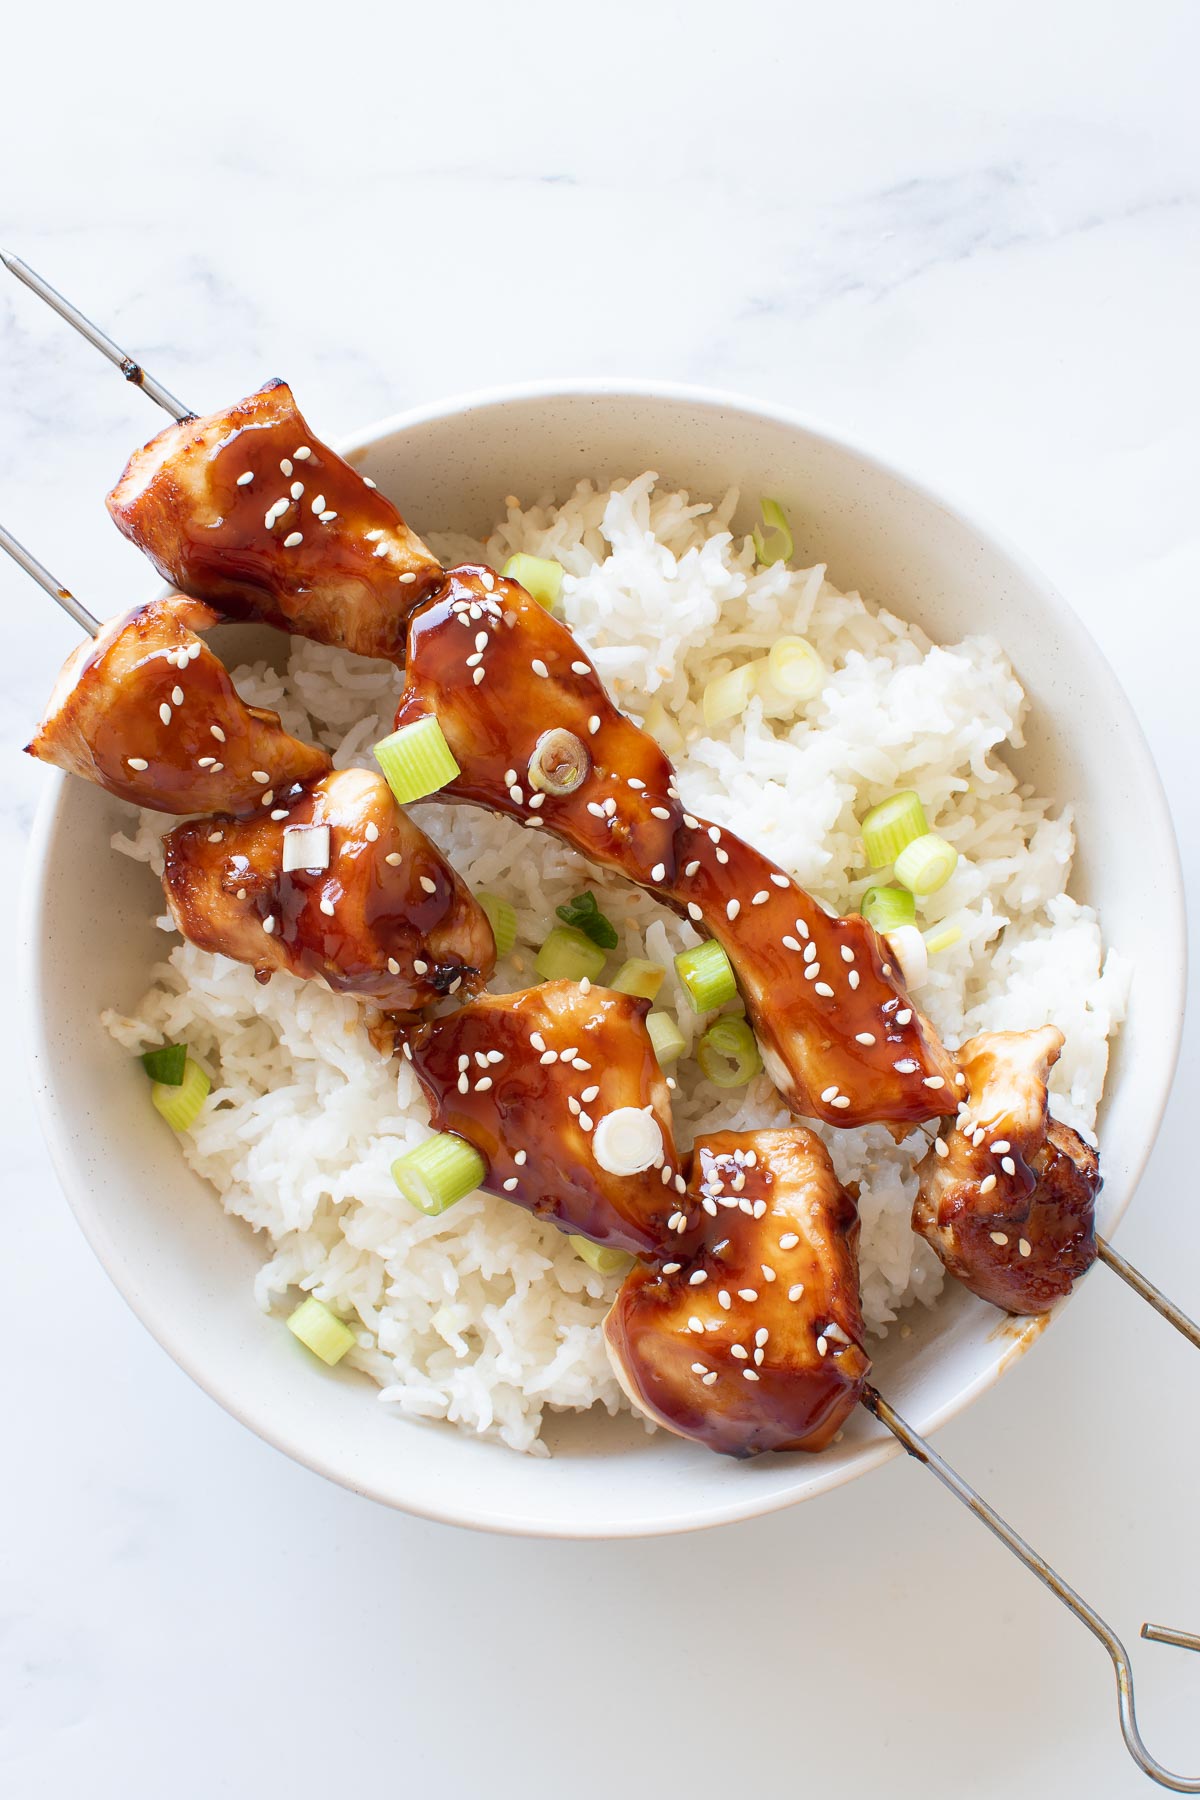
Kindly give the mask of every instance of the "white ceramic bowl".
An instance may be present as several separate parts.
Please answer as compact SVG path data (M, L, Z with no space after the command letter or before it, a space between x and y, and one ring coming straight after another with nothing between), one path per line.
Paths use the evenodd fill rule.
M144 1074L99 1026L101 1008L134 1004L164 941L148 923L159 902L154 878L107 847L124 809L85 782L51 777L32 856L25 966L34 1075L46 1134L61 1179L82 1227L113 1280L162 1345L221 1404L282 1451L351 1488L427 1517L499 1530L561 1537L671 1533L787 1506L866 1472L897 1452L893 1441L860 1412L839 1444L819 1457L771 1456L743 1465L622 1421L564 1418L551 1429L552 1460L527 1458L440 1426L400 1422L378 1403L374 1386L347 1371L323 1371L251 1297L251 1278L262 1256L247 1229L223 1214L147 1104ZM1044 793L1076 803L1080 846L1073 891L1100 908L1107 937L1137 964L1130 1013L1113 1060L1101 1122L1106 1230L1124 1211L1152 1144L1172 1077L1180 1032L1184 936L1181 877L1169 814L1142 733L1111 671L1073 613L1041 575L990 534L896 470L792 416L741 399L687 389L606 381L483 393L382 422L346 446L421 532L454 527L483 535L508 493L563 496L585 474L602 482L653 467L668 481L714 499L734 484L748 497L739 525L748 529L752 497L769 492L786 503L801 556L828 561L832 578L917 621L937 640L987 630L1004 643L1034 703L1018 768ZM878 1385L918 1430L931 1431L985 1390L1041 1330L1007 1320L951 1283L935 1311L913 1317L911 1337L889 1336L875 1363Z

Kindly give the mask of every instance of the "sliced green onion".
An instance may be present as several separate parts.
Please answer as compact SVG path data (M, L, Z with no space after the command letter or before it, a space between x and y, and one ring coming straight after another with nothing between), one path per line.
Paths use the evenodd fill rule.
M374 755L398 802L407 804L440 790L460 774L460 768L452 753L436 716L430 714L400 729L374 745Z
M147 1074L152 1080L167 1086L178 1087L183 1081L187 1056L187 1046L183 1044L167 1044L143 1054L140 1060Z
M958 853L950 843L936 833L927 832L908 843L894 860L894 872L896 879L916 894L926 895L940 888L949 880L957 865Z
M859 909L863 917L879 932L885 934L898 926L915 923L915 902L912 894L908 889L894 886L872 886L864 895Z
M392 1178L404 1198L426 1215L440 1214L480 1186L486 1174L486 1163L475 1147L455 1133L439 1133L393 1161L391 1168Z
M959 926L944 924L925 933L925 945L928 953L935 954L950 947L962 939L962 931Z
M501 572L502 576L516 581L541 605L549 612L553 609L560 596L564 572L562 565L554 560L538 557L525 553L516 553L507 560Z
M637 996L652 1001L656 998L665 978L666 970L662 966L643 959L633 958L625 962L609 985L613 990Z
M678 755L684 750L684 738L673 716L668 713L661 699L655 695L644 717L644 728L670 757Z
M887 933L886 941L900 968L900 972L905 985L911 991L923 986L928 976L928 949L920 930L914 925L902 925Z
M821 657L807 640L799 636L788 636L777 641L768 654L766 679L775 690L799 704L804 704L819 696L825 684L826 671Z
M908 843L929 832L921 802L914 791L904 791L893 795L869 810L861 822L860 827L868 860L873 868L880 868L892 863Z
M331 1309L314 1296L308 1296L289 1316L286 1322L289 1330L317 1357L329 1366L336 1365L355 1343L355 1334Z
M600 910L594 894L589 890L576 896L569 902L556 908L556 915L567 925L577 928L595 944L606 951L615 948L618 942L618 934L611 922Z
M516 937L516 911L509 901L489 891L480 891L476 896L479 905L485 914L492 929L498 956L504 957L512 950Z
M762 518L768 530L765 534L759 527L755 527L752 535L757 560L761 565L766 566L790 560L794 549L793 537L785 514L779 502L765 497L760 503Z
M578 982L583 979L597 980L607 959L606 952L575 926L559 925L551 930L538 953L535 963L536 971L543 980L565 979Z
M674 958L676 971L688 994L693 1009L699 1013L715 1009L736 996L737 989L732 967L722 946L715 940L710 940L695 947L679 953Z
M710 729L739 716L744 710L754 692L758 670L764 663L760 661L743 664L708 682L702 693L702 709L705 726Z
M696 1048L697 1059L706 1078L722 1088L735 1088L746 1084L761 1071L763 1065L753 1032L744 1020L733 1017L723 1017L715 1022L702 1036Z
M687 1046L676 1022L668 1013L653 1010L647 1017L645 1023L659 1064L664 1067L677 1060Z
M194 1124L209 1094L211 1086L208 1076L191 1058L187 1056L181 1081L175 1085L155 1081L151 1089L152 1103L171 1128L177 1132L186 1131Z
M597 1244L582 1236L570 1234L567 1239L576 1254L597 1272L603 1275L624 1274L633 1266L636 1259L627 1253L618 1249Z

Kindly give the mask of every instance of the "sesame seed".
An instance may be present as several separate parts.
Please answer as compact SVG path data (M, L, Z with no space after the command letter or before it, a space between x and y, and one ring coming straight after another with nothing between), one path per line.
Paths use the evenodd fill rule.
M197 758L197 766L201 768L207 768L213 766L217 759L210 756Z
M1001 1165L1003 1171L1006 1175L1013 1176L1016 1172L1016 1167L1015 1160L1010 1156L1006 1156L1002 1158Z
M394 867L400 865L403 859L401 853L397 852L390 852L385 857L385 862L389 865Z
M148 763L147 759L139 757L129 757L126 759L129 767L134 770L139 772L144 771L148 768Z
M544 1051L539 1059L540 1063L545 1066L556 1063L559 1059L559 1053L552 1049Z
M794 936L790 935L784 935L781 941L784 947L793 952L800 952L802 947L798 940Z
M327 523L336 520L338 516L337 512L333 510L325 510L320 515L320 521Z
M721 831L719 827L715 825L710 825L707 829L707 834L709 838L714 845L719 843L721 838Z
M364 833L367 840L373 842L377 840L379 836L379 829L377 825L374 821L368 821L365 827Z
M486 671L481 667L474 669L472 680L474 685L478 685L482 683Z
M226 736L223 730L219 726L213 725L210 728L210 734L218 741L224 743L226 740Z
M714 853L718 863L724 865L728 864L729 858L728 852L718 846Z
M769 898L769 894L767 890L760 890L752 897L751 904L755 906L764 904Z
M688 1319L688 1329L692 1332L698 1334L703 1334L704 1330L704 1326L701 1320L697 1316L693 1315Z
M913 1015L911 1009L905 1009L899 1010L896 1014L896 1023L902 1027L906 1027L911 1021Z
M744 1288L737 1290L739 1298L748 1302L756 1302L759 1296L757 1290L750 1288Z
M689 1285L699 1285L705 1282L708 1278L708 1272L705 1270L696 1270L689 1278Z
M214 831L207 836L210 843L217 843L223 841L223 833L220 831Z
M515 1164L522 1167L526 1163L528 1154L526 1150L522 1149L515 1153L513 1159Z
M516 1189L519 1184L519 1178L515 1176L505 1179L502 1184L504 1191L510 1192Z
M413 965L414 972L423 976L428 972L428 963L424 960L414 958Z
M182 706L185 698L183 689L177 685L173 688L171 697L172 701L175 706Z
M945 1084L944 1078L938 1075L924 1078L923 1085L935 1090L943 1088Z
M273 820L277 821L285 819L289 816L287 808L277 808L272 811L270 815Z
M531 667L534 673L540 677L547 678L549 673L547 666L541 659L536 658L531 661Z
M707 1372L707 1365L699 1363L693 1363L691 1366L692 1372L698 1375L703 1375Z
M731 1306L731 1296L727 1290L723 1289L718 1291L717 1299L723 1310L729 1310Z
M1022 1237L1018 1243L1018 1248L1020 1255L1024 1258L1028 1258L1032 1253L1030 1244L1028 1240Z
M955 1075L955 1085L962 1088L967 1085L965 1075L960 1072Z
M823 1357L827 1355L828 1346L823 1335L817 1337L817 1346L818 1354Z
M790 1286L788 1290L788 1300L794 1303L798 1301L802 1296L804 1292L804 1283L795 1283Z
M466 1095L469 1091L469 1078L464 1072L458 1076L457 1085L458 1093Z
M980 1184L979 1191L981 1195L991 1192L997 1185L995 1174L989 1174Z
M726 909L727 917L731 922L736 919L740 911L740 902L735 898L728 901Z
M687 904L687 910L689 918L697 922L701 920L703 916L702 910L700 906L693 902Z
M293 455L297 460L306 460L311 457L312 452L310 446L303 445L294 450Z
M600 1089L598 1084L593 1084L582 1091L581 1098L584 1103L590 1103L598 1097Z
M860 978L858 970L850 970L848 977L848 984L852 990L857 990L860 983Z
M293 472L293 464L287 457L280 461L279 467L285 477L290 477Z
M267 915L262 922L262 927L265 933L269 935L273 933L276 925L276 921L274 915Z
M933 1147L936 1155L940 1158L946 1158L949 1154L949 1148L945 1141L939 1137L934 1140Z
M380 540L384 537L384 533L383 529L375 529L365 534L365 542L374 543Z
M992 1143L989 1147L992 1153L996 1155L1003 1155L1009 1152L1011 1148L1010 1141L1006 1139L998 1139Z
M730 1353L735 1359L746 1362L749 1358L749 1352L740 1344L735 1344L730 1347Z
M874 1034L867 1032L856 1033L855 1041L861 1045L868 1046L874 1045L876 1041Z
M534 1049L541 1051L546 1048L545 1042L540 1032L535 1031L530 1034L530 1043Z
M284 547L290 548L295 547L301 543L303 539L303 534L298 531L292 531L283 541Z
M718 1379L718 1372L714 1370L701 1377L703 1385L710 1386L714 1384Z
M805 945L803 953L805 963L810 965L817 960L818 954L817 946L814 943L810 942Z
M580 1057L576 1053L574 1059L574 1066L578 1072L590 1072L592 1065ZM587 995L591 989L591 979L585 976L579 982L579 990L581 995Z
M992 1242L1000 1246L1007 1245L1009 1240L1007 1234L999 1231L994 1231L989 1234Z
M170 706L165 703L160 704L158 711L160 719L164 726L171 724L172 714Z
M433 895L437 890L437 884L432 878L423 875L419 877L419 882L424 892Z
M697 873L700 867L699 861L694 859L686 864L684 870L685 877L691 878Z
M982 1128L977 1128L972 1135L972 1143L973 1147L978 1148L984 1141L986 1134Z
M906 1058L895 1061L893 1065L896 1072L902 1074L908 1074L915 1073L919 1066L917 1062L911 1059Z
M305 490L303 483L297 481L292 484L290 491L290 495L293 500L299 500L303 495Z
M582 675L586 675L591 672L590 665L582 660L575 660L570 665L572 672Z
M650 808L651 814L654 817L661 820L669 820L671 816L670 810L665 808L655 806Z
M743 1378L752 1382L757 1382L760 1378L758 1373L753 1368L747 1368L742 1371Z
M854 962L855 958L855 954L852 948L847 945L842 945L840 952L843 961L849 964Z
M237 486L249 486L254 481L254 475L252 471L246 471L237 478Z
M332 917L335 913L335 907L333 902L329 897L323 896L319 903L319 908L324 915Z
M269 789L261 796L260 803L264 808L269 807L273 804L275 797L273 789Z
M386 557L389 553L389 547L386 542L382 542L376 545L374 552L374 557L379 558Z
M524 799L523 790L520 785L515 783L509 787L509 796L514 803L520 805Z
M814 984L814 992L826 998L830 998L834 997L834 991L828 983L819 981Z
M664 881L666 872L664 863L660 862L655 864L651 871L651 879L656 882Z
M320 515L324 513L326 505L324 494L319 494L311 501L311 511L315 514Z
M591 1130L593 1125L593 1121L590 1115L585 1112L581 1112L578 1117L578 1121L582 1130L586 1132ZM678 1229L682 1231L683 1227L682 1217Z
M588 725L589 734L594 735L599 731L601 722L599 715L590 715Z
M820 1098L823 1103L827 1103L836 1098L840 1090L835 1085L828 1087L822 1091Z
M492 1076L485 1076L475 1081L475 1091L480 1092L484 1092L490 1090L493 1085Z
M781 888L787 888L790 884L789 877L778 872L772 872L769 878L774 885Z

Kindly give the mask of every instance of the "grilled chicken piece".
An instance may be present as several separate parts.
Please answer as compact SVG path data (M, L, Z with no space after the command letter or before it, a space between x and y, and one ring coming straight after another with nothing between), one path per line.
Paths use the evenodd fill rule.
M1040 1313L1065 1294L1095 1260L1094 1204L1101 1182L1097 1156L1075 1131L1048 1116L1046 1081L1065 1040L1054 1026L1027 1033L986 1033L967 1042L956 1057L968 1084L957 1122L918 1165L920 1183L913 1213L913 1228L931 1244L951 1274L976 1294L1010 1313Z
M858 1290L856 1205L838 1182L826 1150L814 1133L798 1128L744 1133L721 1132L696 1140L687 1195L701 1207L702 1240L678 1259L636 1268L626 1278L604 1325L609 1354L615 1373L634 1404L668 1429L721 1453L745 1457L767 1450L818 1450L826 1446L859 1400L869 1369Z
M264 797L275 802L268 813L240 819L219 816L180 825L164 837L164 890L179 931L200 947L251 965L262 982L280 968L308 978L322 977L331 988L373 999L385 1010L412 1011L460 988L481 986L494 969L495 945L489 924L468 890L425 835L398 807L381 776L353 768Z
M439 796L504 812L534 829L549 829L589 857L640 885L721 941L737 976L770 1074L793 1112L849 1128L875 1119L907 1125L953 1110L953 1063L908 997L882 940L860 916L834 920L789 877L734 834L686 814L679 803L672 766L654 741L613 706L594 667L569 632L520 587L479 566L449 571L443 592L411 619L405 687L395 721L398 728L434 712L462 772Z
M106 504L119 529L144 552L167 581L234 618L254 618L363 655L403 660L406 615L441 582L440 565L391 504L355 469L312 434L285 383L276 380L223 413L173 423L133 456Z
M485 996L414 1033L406 1045L429 1104L434 1128L458 1133L476 1148L489 1166L482 1186L572 1233L640 1255L656 1252L686 1232L693 1209L679 1196L685 1184L677 1171L668 1089L643 1022L650 1003L626 994L566 981L552 981L521 993Z
M136 805L175 814L217 810L240 812L259 807L265 787L318 778L331 767L327 753L286 733L276 713L249 705L240 698L223 664L196 633L219 622L213 610L179 594L148 603L104 625L97 637L80 643L63 665L45 714L26 750L33 756L91 780L113 794Z

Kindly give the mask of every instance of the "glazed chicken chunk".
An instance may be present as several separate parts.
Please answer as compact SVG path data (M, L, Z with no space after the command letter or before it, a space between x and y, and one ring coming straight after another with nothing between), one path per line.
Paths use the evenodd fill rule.
M250 965L263 982L277 969L324 979L330 988L372 999L384 1010L414 1011L447 994L482 985L494 969L495 943L485 914L431 842L397 805L381 776L351 768L330 774L312 784L267 792L270 810L240 819L218 816L179 825L164 838L164 889L173 918L183 935L202 948Z
M407 616L441 581L440 565L391 504L360 473L311 433L286 384L276 380L224 412L171 425L134 454L106 504L120 530L145 553L166 581L233 617L259 619L318 641L369 656L402 660Z
M531 829L551 831L588 857L647 889L722 944L736 974L771 1077L793 1112L849 1128L876 1119L906 1125L953 1111L953 1063L908 997L883 941L860 916L835 920L787 875L732 833L683 811L671 765L656 743L612 704L593 665L569 632L518 585L478 566L449 571L444 591L411 619L405 688L395 722L398 728L435 713L462 772L440 795L507 813Z
M1096 1154L1074 1130L1048 1116L1047 1078L1063 1047L1063 1036L1054 1026L1033 1031L983 1034L969 1041L956 1056L967 1083L956 1123L917 1166L920 1183L913 1213L913 1229L930 1243L951 1273L977 1295L1014 1314L1039 1313L1063 1296L1096 1259L1094 1208L1101 1181Z
M626 1278L604 1325L610 1360L622 1386L637 1407L670 1430L724 1454L745 1457L767 1450L820 1450L828 1444L860 1398L869 1369L858 1291L858 1218L853 1200L839 1184L825 1148L812 1132L799 1127L746 1133L721 1132L699 1139L693 1149L688 1194L699 1210L699 1227L674 1258L634 1269Z
M406 1046L429 1104L433 1126L468 1139L488 1164L483 1188L598 1243L645 1256L685 1233L692 1210L682 1196L666 1083L644 1024L648 1001L583 983L552 981L517 994L486 995L415 1032Z
M211 628L219 618L210 608L179 594L138 607L104 625L97 638L84 640L66 661L27 753L88 779L134 805L176 814L220 810L239 812L259 808L266 788L314 779L331 768L327 753L286 733L276 713L246 704L238 694L225 667L197 633Z

